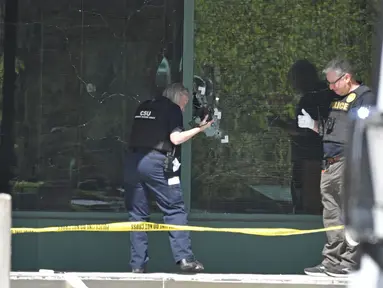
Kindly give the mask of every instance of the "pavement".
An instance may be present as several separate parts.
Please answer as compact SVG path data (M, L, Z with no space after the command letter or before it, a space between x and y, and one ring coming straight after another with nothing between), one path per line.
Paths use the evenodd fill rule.
M348 279L344 278L320 277L315 277L303 275L264 275L242 274L178 274L156 273L139 274L127 273L99 273L95 272L89 273L55 273L52 271L42 271L40 272L11 272L11 288L116 288L176 288L195 288L199 287L204 288L233 288L239 286L242 288L255 288L259 287L270 288L295 287L300 288L313 288L322 287L327 288L334 287L347 287Z

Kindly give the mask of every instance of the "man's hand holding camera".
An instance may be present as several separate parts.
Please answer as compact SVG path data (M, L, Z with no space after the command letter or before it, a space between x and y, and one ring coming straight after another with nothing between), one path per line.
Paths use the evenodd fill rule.
M210 115L206 115L204 119L199 123L199 127L201 130L202 131L203 131L210 127L214 121L214 119L210 120L212 121L207 121L209 116Z

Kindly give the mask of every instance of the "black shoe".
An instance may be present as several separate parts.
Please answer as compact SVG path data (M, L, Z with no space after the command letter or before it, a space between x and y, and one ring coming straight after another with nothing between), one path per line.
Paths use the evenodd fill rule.
M320 264L314 267L304 269L304 273L307 275L312 276L327 276L326 272L327 270L327 269L323 264Z
M136 269L132 269L132 273L145 273L145 269L141 268L134 268Z
M348 277L350 273L351 273L355 270L339 265L335 267L333 267L326 269L325 273L330 276L340 278Z
M195 260L193 261L189 261L185 259L183 259L177 263L180 265L180 269L185 272L189 272L198 273L203 271L204 270L204 266L199 262Z

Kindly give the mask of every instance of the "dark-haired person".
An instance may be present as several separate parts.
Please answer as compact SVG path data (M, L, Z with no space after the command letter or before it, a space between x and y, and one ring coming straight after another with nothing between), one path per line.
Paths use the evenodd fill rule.
M289 70L289 81L294 89L300 96L299 102L296 107L296 117L291 131L292 157L293 169L291 190L295 213L302 214L309 214L322 215L322 210L320 186L321 176L321 168L323 152L322 136L310 129L301 129L298 125L297 121L302 109L306 111L311 115L313 119L317 120L328 116L328 109L333 92L327 88L325 81L320 79L315 65L306 59L302 59L295 62Z

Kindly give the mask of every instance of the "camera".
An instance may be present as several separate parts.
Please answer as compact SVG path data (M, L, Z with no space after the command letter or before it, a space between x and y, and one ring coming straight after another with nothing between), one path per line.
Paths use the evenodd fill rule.
M203 78L199 76L194 76L193 87L193 121L195 121L198 117L200 121L204 120L207 115L207 121L213 120L214 114L214 108L215 102L213 90L213 84L211 80L207 78Z
M206 121L214 120L210 127L204 130L204 134L208 137L213 137L221 140L221 143L228 143L228 136L226 135L222 138L222 133L219 127L221 119L221 112L218 108L218 97L215 96L213 81L208 77L203 77L195 75L193 79L193 110L192 121L189 123L191 127L198 127L202 121L206 118Z

